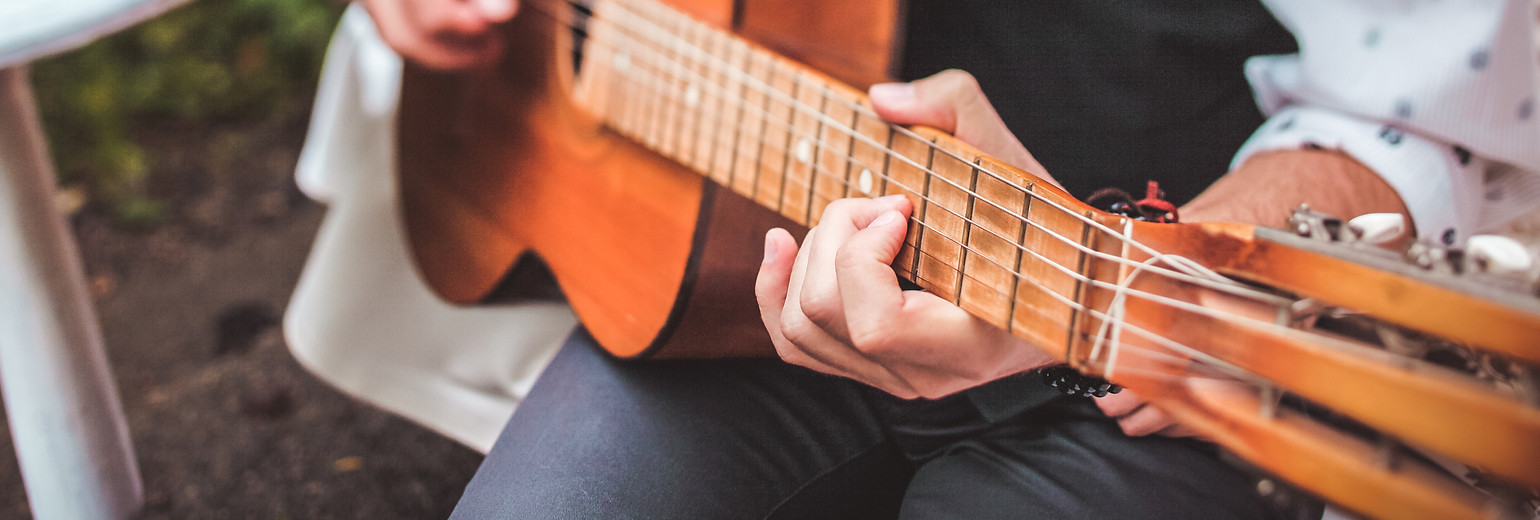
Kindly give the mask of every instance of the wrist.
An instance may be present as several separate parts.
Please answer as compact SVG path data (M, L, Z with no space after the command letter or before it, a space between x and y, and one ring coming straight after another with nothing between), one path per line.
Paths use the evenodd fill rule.
M1298 149L1263 152L1254 155L1180 209L1185 221L1215 221L1238 222L1274 227L1282 225L1291 211L1301 204L1308 204L1314 209L1349 219L1367 213L1396 213L1408 215L1407 207L1395 190L1371 169L1347 155L1338 151Z

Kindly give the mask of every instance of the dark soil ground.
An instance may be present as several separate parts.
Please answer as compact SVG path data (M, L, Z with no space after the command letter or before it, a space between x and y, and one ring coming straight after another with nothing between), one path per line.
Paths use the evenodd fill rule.
M482 457L478 453L404 420L347 397L305 371L291 357L281 336L280 320L325 209L298 193L291 178L307 116L298 108L264 123L228 123L211 128L153 124L141 137L157 160L155 192L171 206L170 218L151 229L125 230L89 207L73 219L144 480L146 503L143 519L446 518ZM7 429L0 438L0 519L30 517Z

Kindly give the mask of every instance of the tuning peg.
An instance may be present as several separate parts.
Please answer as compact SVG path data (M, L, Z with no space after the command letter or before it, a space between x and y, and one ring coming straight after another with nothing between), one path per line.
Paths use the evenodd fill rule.
M1369 244L1378 245L1387 243L1403 235L1406 229L1405 217L1398 213L1369 213L1353 218L1348 222L1348 226L1357 241Z
M1522 243L1511 238L1499 235L1477 235L1469 238L1465 245L1465 257L1473 269L1482 272L1499 275L1525 275L1534 265L1532 256Z

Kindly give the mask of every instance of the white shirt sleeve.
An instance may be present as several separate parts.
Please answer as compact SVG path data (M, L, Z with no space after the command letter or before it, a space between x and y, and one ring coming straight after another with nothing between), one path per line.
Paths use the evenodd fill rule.
M1540 76L1537 63L1536 2L1529 0L1465 0L1456 2L1368 0L1268 0L1268 7L1297 38L1300 54L1283 56L1258 56L1247 61L1246 73L1267 121L1238 152L1232 168L1259 152L1279 149L1320 148L1344 151L1378 173L1403 197L1419 233L1455 245L1471 234L1494 229L1540 205Z

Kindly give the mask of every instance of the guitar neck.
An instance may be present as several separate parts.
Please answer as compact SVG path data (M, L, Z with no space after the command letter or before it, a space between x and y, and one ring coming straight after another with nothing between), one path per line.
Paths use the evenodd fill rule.
M839 198L905 195L915 204L907 240L893 264L898 275L990 322L1050 350L1066 350L1072 342L1078 311L1086 306L1082 282L1090 273L1095 222L1085 206L1037 177L998 162L947 135L925 129L908 129L881 121L861 92L720 30L651 2L612 1L599 3L586 23L587 38L582 42L582 70L575 89L576 103L601 118L609 128L802 225L815 226L829 203Z
M573 88L574 103L614 131L799 224L815 226L829 203L839 198L903 195L914 203L906 241L892 266L899 276L1081 369L1123 381L1187 424L1244 457L1353 510L1386 517L1457 517L1477 515L1489 500L1435 472L1374 461L1384 449L1299 414L1278 411L1277 397L1283 390L1353 417L1387 435L1491 471L1526 486L1540 486L1540 451L1522 441L1540 432L1540 415L1532 404L1460 375L1297 324L1301 312L1319 304L1354 310L1391 324L1532 362L1540 359L1530 340L1540 327L1540 308L1531 302L1514 307L1480 294L1450 290L1419 277L1266 239L1249 226L1230 224L1165 225L1137 222L1093 210L1039 177L999 162L941 132L895 126L880 120L860 91L649 0L606 0L585 11L549 13L582 29L571 55L582 57ZM1406 301L1427 302L1413 312L1398 308ZM1238 393L1219 381L1251 385ZM1454 318L1428 320L1436 312Z

